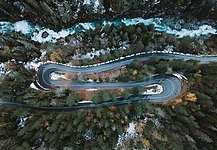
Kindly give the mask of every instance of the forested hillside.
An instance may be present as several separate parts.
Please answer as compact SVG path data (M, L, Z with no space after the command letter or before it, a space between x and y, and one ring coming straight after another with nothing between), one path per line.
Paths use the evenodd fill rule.
M81 0L40 0L9 0L0 0L0 11L2 15L0 16L0 20L6 20L14 22L20 20L28 20L34 24L36 23L50 28L55 30L59 30L63 28L69 27L76 23L80 22L84 22L91 21L99 19L117 19L127 17L143 17L147 18L154 17L165 17L182 18L191 21L195 19L203 20L206 19L212 19L217 20L217 5L215 0L149 0L141 0L137 1L133 0Z

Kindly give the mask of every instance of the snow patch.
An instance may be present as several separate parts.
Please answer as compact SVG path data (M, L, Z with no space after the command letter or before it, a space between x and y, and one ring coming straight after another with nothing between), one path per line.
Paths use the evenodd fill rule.
M70 80L64 76L64 75L56 73L55 74L54 72L50 74L50 79L55 81L56 80L62 80L60 79Z
M97 89L88 89L85 91L97 91Z
M33 69L37 70L38 67L43 64L43 62L39 62L33 61L32 62L28 62L24 64L24 67L27 69Z
M105 54L109 52L110 50L108 47L105 51L105 49L97 50L96 52L94 47L92 50L92 52L89 52L84 55L78 54L73 56L73 59L92 59L96 56L104 55Z
M111 48L111 49L109 48L97 50L96 51L94 47L92 50L92 52L89 52L83 55L81 54L77 54L73 56L74 61L75 60L84 59L89 59L91 60L95 57L99 57L97 56L103 55L110 52L110 51L117 50L117 48ZM124 42L118 49L119 50L127 50L125 49L129 48L129 44L128 44Z
M167 45L163 52L168 53L173 52L174 48L174 46L172 45Z
M43 60L43 59L45 56L47 52L47 51L40 50L41 54L41 55L39 59L39 60Z
M0 76L3 75L5 75L11 72L12 71L7 71L5 68L7 62L3 62L5 63L0 63Z
M0 75L4 75L6 71L5 68L5 63L0 63Z
M136 134L136 128L135 130L136 124L133 122L129 124L129 127L126 132L126 136L130 137L134 137Z
M32 83L30 84L30 88L37 90L40 90L34 85L36 84Z
M88 4L86 5L90 5L91 1L89 0L84 0L83 5Z
M17 7L21 12L25 12L24 11L26 7L21 3L22 2L17 1L13 2L13 5Z
M158 4L162 1L159 0L154 0L154 4Z
M118 146L119 148L119 144L120 146L123 142L125 140L136 137L137 136L136 129L136 124L134 122L130 122L132 123L129 123L129 127L126 132L125 134L119 135L118 140L118 142L115 149L117 149Z
M141 137L142 135L137 133L136 128L136 123L132 122L128 124L130 125L129 126L126 132L121 135L119 135L117 144L116 145L115 150L119 149L123 146L124 142L128 142L128 140L132 139L136 139L137 137ZM159 128L163 127L161 123L160 123L158 118L151 118L147 116L150 114L144 114L140 116L135 116L135 118L139 119L141 125L145 125L146 124L148 120L152 121L157 128ZM142 119L141 120L141 116L143 116L142 118L144 117L144 119ZM162 111L160 110L155 110L158 111ZM159 113L164 113L165 112L161 112ZM163 115L165 114L161 114Z
M95 0L94 5L94 12L96 13L98 9L99 5L99 0Z
M18 125L19 128L21 128L25 126L26 121L28 117L25 117L23 116L19 118L20 122Z
M150 89L149 89L142 93L144 95L146 95L149 94L147 95L152 94L153 95L162 93L163 91L163 87L161 85L157 84L152 84L154 85L146 86L146 88L152 88Z

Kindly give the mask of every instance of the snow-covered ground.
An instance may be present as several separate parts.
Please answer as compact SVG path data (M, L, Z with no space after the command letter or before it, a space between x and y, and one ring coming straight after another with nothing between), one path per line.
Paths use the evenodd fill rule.
M47 51L45 51L41 50L41 55L39 59L39 60L43 60L44 56L46 55Z
M34 26L25 20L21 21L19 21L15 23L5 22L0 22L0 33L4 34L5 33L9 33L13 31L20 32L25 35L30 36L32 40L37 41L41 43L48 42L56 42L57 39L66 37L66 36L74 34L76 32L89 30L90 28L93 29L96 27L96 22L79 23L67 29L64 29L58 32L56 32L50 29L38 26ZM107 21L97 22L97 23L102 25L102 26L114 24L116 26L118 26L122 23L126 25L127 26L139 24L149 25L153 24L155 28L155 30L160 31L162 31L176 36L179 38L186 36L190 36L193 37L210 34L217 34L217 30L213 27L210 25L204 24L200 26L197 27L197 29L189 29L183 28L179 30L174 27L170 27L166 24L164 19L160 18L152 18L148 19L138 18L131 18L126 19L125 17L125 19L113 21ZM99 7L99 2L100 1L96 0L94 6L95 7ZM85 2L88 3L88 1ZM43 37L41 36L44 35Z
M88 89L85 91L97 91L97 89Z
M149 94L147 95L152 94L153 95L162 93L163 91L163 87L161 85L157 84L152 84L154 85L146 86L146 88L151 88L142 93L144 95L146 95Z
M42 64L43 64L43 59L47 52L42 50L41 49L41 54L40 58L37 58L30 62L25 63L24 66L26 69L33 69L37 70L38 67Z
M137 137L141 137L142 135L138 133L137 134L136 127L137 126L135 122L131 122L130 124L129 122L129 126L126 131L126 132L121 135L119 135L118 140L116 145L115 150L120 149L120 147L124 147L125 142L127 142L131 139L136 139ZM156 118L152 118L148 117L149 114L143 114L143 116L147 116L144 119L140 119L140 116L137 117L141 124L142 125L144 126L147 122L149 120L151 120L157 128L163 127L162 126L158 119Z
M30 88L37 90L41 90L37 88L34 83L31 83L30 86Z
M28 62L24 64L24 67L27 69L33 69L37 70L38 67L43 64L43 62L39 62L33 61L32 62Z
M99 5L99 0L95 0L94 5L94 12L96 13L98 9Z
M97 56L103 55L110 52L111 51L116 50L118 49L116 48L109 48L97 50L96 51L94 47L92 50L92 52L89 52L83 55L79 54L74 55L73 58L74 60L81 59L92 59ZM122 46L118 48L120 50L125 50L130 47L129 46L129 45L125 43L122 43Z
M91 3L91 0L84 0L83 5L87 4L88 5L92 4Z
M0 75L6 74L5 73L5 69L4 66L5 68L5 63L0 63Z
M8 72L5 68L5 66L7 62L3 63L0 62L0 77L1 75L5 75L9 73L11 72L9 70Z
M174 46L172 45L167 45L165 49L164 48L163 52L167 52L168 53L173 52L174 48Z
M50 74L50 79L55 81L56 80L60 80L62 79L67 80L71 80L66 77L64 76L66 75L59 74L54 72Z
M96 56L104 55L105 54L109 52L110 52L111 49L107 48L108 49L101 49L96 51L94 47L92 50L92 52L89 52L84 55L78 54L73 56L74 61L75 60L80 59L92 59Z
M115 149L119 149L117 148L122 145L125 140L126 142L126 140L134 138L138 135L136 131L136 124L134 122L130 122L132 123L129 123L129 126L125 134L124 132L121 136L120 134L117 142L116 147Z
M19 128L21 128L25 126L26 121L28 118L29 117L22 116L19 118L20 122L18 125Z

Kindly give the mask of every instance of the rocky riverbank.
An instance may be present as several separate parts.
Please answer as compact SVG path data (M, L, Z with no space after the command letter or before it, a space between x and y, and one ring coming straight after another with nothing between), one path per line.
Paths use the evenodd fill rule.
M29 1L25 0L12 0L14 1L0 0L0 14L1 12L0 20L15 22L21 20L28 20L34 24L38 24L42 26L48 27L56 31L63 28L67 28L79 22L87 22L96 20L101 19L117 19L127 17L133 18L136 17L150 18L153 17L174 18L188 20L217 20L217 6L216 1L212 0L179 0L175 1L167 0L143 0L139 1L129 0L128 1L124 0L74 0L67 1L51 0L33 0Z

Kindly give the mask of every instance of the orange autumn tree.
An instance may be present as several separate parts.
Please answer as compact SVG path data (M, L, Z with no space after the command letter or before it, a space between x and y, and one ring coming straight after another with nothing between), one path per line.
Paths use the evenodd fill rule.
M185 98L187 101L196 102L197 98L195 93L188 92L185 97Z
M50 56L51 61L55 61L54 62L62 60L61 59L61 58L58 52L55 51L54 50Z

